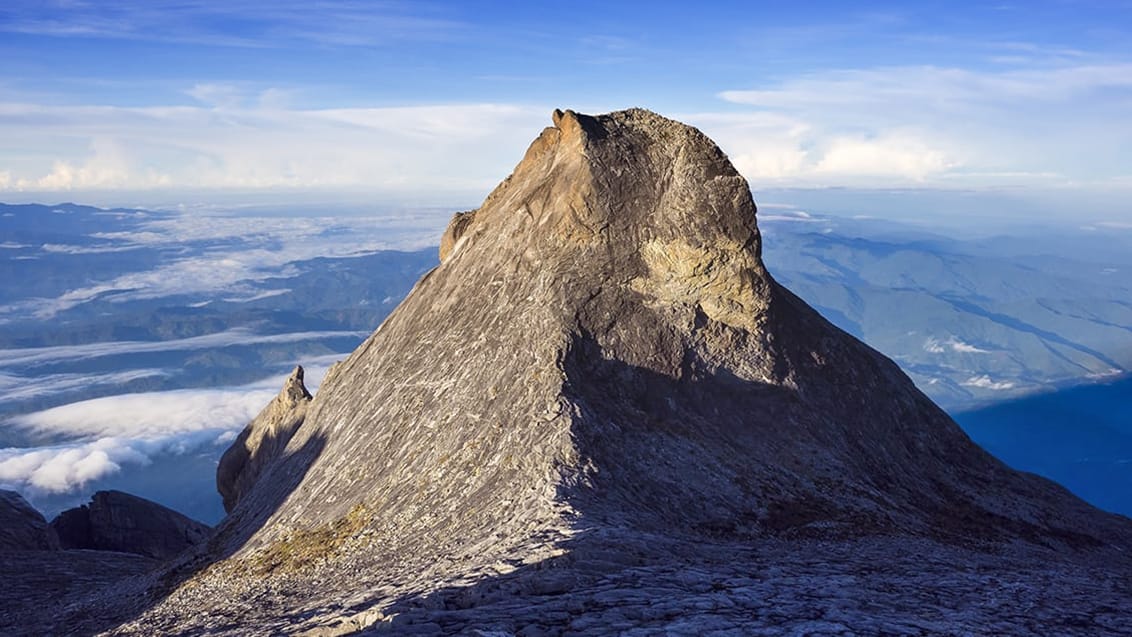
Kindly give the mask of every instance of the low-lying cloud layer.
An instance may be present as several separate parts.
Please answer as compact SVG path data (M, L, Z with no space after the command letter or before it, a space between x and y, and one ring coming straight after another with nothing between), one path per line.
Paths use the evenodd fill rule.
M51 362L81 360L117 355L160 352L209 349L235 345L296 342L337 337L363 337L366 332L350 331L315 331L274 334L257 334L245 328L234 328L225 331L194 337L161 341L122 341L102 342L74 345L0 350L0 366L27 366Z
M179 435L140 439L105 437L88 442L30 449L0 449L0 486L26 493L66 493L80 488L93 481L115 474L129 466L146 466L162 455L177 455L208 446L219 445L231 440L229 431L217 428Z
M93 246L46 244L39 249L47 254L78 254L125 251L136 248L158 248L174 254L152 269L130 272L75 288L53 298L24 298L0 307L0 320L31 316L44 319L96 299L117 302L170 296L222 292L225 298L248 301L286 293L286 289L262 290L257 284L270 278L295 275L293 263L311 259L357 256L390 249L411 250L434 245L452 211L425 209L359 217L230 216L208 211L190 211L159 217L131 230L110 230L93 234L88 238L107 243Z
M73 442L43 447L0 449L0 486L30 493L63 493L76 490L91 482L133 467L145 466L165 456L180 455L227 446L241 429L272 399L284 382L285 376L275 376L249 385L224 389L182 390L118 395L78 402L13 418L5 425L76 438ZM335 353L308 361L306 378L312 390L316 390L329 365L343 356Z
M925 342L923 348L926 352L937 354L948 352L985 354L990 352L990 350L984 349L978 347L964 342L952 336L942 340L935 338L928 338Z
M171 375L168 370L156 369L131 369L118 372L102 373L64 373L27 377L20 375L0 372L0 390L8 401L16 402L61 394L77 390L85 390L95 387L109 387L120 386L138 380L167 377Z
M1011 389L1015 387L1015 383L1008 381L996 381L987 375L979 375L971 377L960 384L964 386L997 391L1002 391Z

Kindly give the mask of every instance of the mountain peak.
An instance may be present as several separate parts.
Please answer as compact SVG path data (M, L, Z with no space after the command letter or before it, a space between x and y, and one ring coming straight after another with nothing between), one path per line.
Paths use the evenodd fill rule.
M476 210L455 215L441 242L441 265L429 272L372 336L327 374L315 399L259 415L230 452L244 459L254 432L286 426L210 544L216 562L165 608L208 606L196 591L230 590L234 596L254 600L276 572L305 604L325 609L327 594L374 607L449 582L474 581L513 563L528 565L529 591L561 592L637 566L716 560L694 547L725 544L730 557L759 541L891 537L956 545L1018 542L1066 548L1130 545L1129 522L1095 510L1050 482L1011 470L978 447L887 358L843 332L773 280L761 261L756 209L747 184L716 145L696 129L635 108L596 117L558 110L513 172ZM565 564L562 576L540 576L542 564Z
M554 253L583 253L599 249L604 254L587 256L612 261L605 270L627 274L629 284L657 304L697 304L709 317L752 329L769 283L761 261L761 243L756 223L756 209L747 183L713 142L694 128L642 109L629 109L595 117L557 109L553 114L554 128L548 128L534 141L516 170L488 198L481 210L455 215L440 244L443 262L465 242L481 240L494 244L488 255L498 259L522 246L527 252L519 258L543 259Z
M305 417L308 403L313 399L304 383L304 368L297 365L284 383L279 393L241 433L220 459L217 468L217 488L222 497L225 510L230 512L244 495L258 479L263 468L279 456Z
M652 529L730 528L735 537L782 533L862 534L886 530L954 537L1058 536L1089 518L1099 525L1077 533L1082 538L1107 537L1105 516L1078 516L1088 507L1041 480L1015 473L977 447L891 361L836 328L775 282L761 262L756 210L747 184L716 145L696 129L638 108L595 116L559 110L510 176L476 210L455 216L442 243L442 262L358 350L330 373L288 448L316 444L322 450L297 489L243 550L278 542L287 529L348 517L361 507L419 541L417 552L457 530L474 537L488 529L512 535L518 520L561 528L565 520L614 518ZM959 507L976 511L979 522L955 523L946 513ZM424 519L403 518L405 510L430 511Z

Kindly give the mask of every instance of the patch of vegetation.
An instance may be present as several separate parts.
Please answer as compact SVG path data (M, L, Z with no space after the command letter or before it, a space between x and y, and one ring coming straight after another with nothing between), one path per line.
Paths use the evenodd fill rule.
M330 523L308 530L293 531L284 538L249 557L246 561L250 571L257 574L266 574L279 571L288 572L300 571L316 562L327 558L337 553L348 540L356 536L369 522L368 510L363 504L357 504L346 515Z

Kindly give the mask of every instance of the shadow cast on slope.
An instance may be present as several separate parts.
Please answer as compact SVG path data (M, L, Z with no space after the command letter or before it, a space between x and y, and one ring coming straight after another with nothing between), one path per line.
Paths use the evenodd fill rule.
M1132 515L1132 376L1108 383L1076 386L1002 402L954 414L955 419L975 441L1015 468L1039 474L1058 482L1096 506L1126 516Z
M690 360L678 379L603 357L592 338L576 340L568 365L568 396L579 410L573 434L585 471L564 481L558 496L574 508L573 535L554 543L561 554L532 563L515 554L482 571L469 583L369 601L346 610L356 615L334 629L396 634L479 634L514 635L613 634L633 628L697 635L714 630L745 634L757 626L778 631L797 623L802 633L841 626L868 634L892 632L903 622L939 621L937 632L961 617L973 630L1003 621L1007 607L994 600L1010 597L1021 616L1043 600L1066 594L1058 579L1079 578L1073 586L1096 587L1080 603L1108 613L1132 592L1112 592L1110 572L1082 540L1075 551L1058 554L1038 532L977 508L938 511L926 504L922 513L940 529L916 534L896 527L887 517L840 506L836 485L799 483L796 494L772 493L740 478L750 445L780 445L771 429L791 426L806 406L793 390L738 378L729 372L695 373ZM1096 626L1074 624L1075 617L1061 616L1044 619L1061 634L1086 634ZM803 458L781 450L786 471L804 471ZM707 419L713 411L742 418ZM1011 539L1031 541L1005 552ZM805 623L828 617L829 626ZM779 504L762 506L773 495ZM691 414L680 405L698 405Z
M376 618L376 611L401 618L378 624L399 634L452 634L493 627L518 634L526 625L556 635L591 608L650 607L657 598L669 598L668 622L689 611L704 615L706 606L734 593L735 581L752 578L779 559L805 559L820 572L822 559L848 559L847 565L829 566L846 577L869 566L846 552L806 553L830 540L838 547L895 537L898 530L884 514L843 505L838 498L844 485L809 479L809 451L833 444L851 446L850 455L867 454L874 440L843 440L845 434L804 432L800 454L780 436L805 416L809 408L793 389L742 379L725 370L697 369L697 361L688 358L675 377L605 357L589 335L577 338L565 360L569 382L565 394L576 410L571 432L583 469L564 478L558 496L578 514L570 520L574 534L553 541L560 555L530 563L520 555L504 556L496 568L486 564L463 584L428 592L410 592L394 599L374 597L336 610ZM239 551L303 479L326 443L314 438L294 454L274 463L261 480L274 488L256 490L257 497L242 503L220 527L208 547L179 559L150 580L147 597L124 613L120 602L99 614L87 605L88 617L68 617L69 625L108 630L155 607L192 576ZM1003 523L972 512L939 510L933 520L950 533L985 535ZM777 491L745 478L754 462L801 478ZM937 537L905 535L900 541L970 557L964 547L939 545ZM298 624L312 618L305 609L280 619ZM241 633L241 618L233 615L220 629ZM746 615L751 622L771 615L765 604ZM361 630L369 620L337 626L335 630ZM916 555L904 555L901 569L916 565ZM763 447L763 455L754 459L749 452ZM516 485L501 485L500 498ZM583 602L574 593L586 590Z

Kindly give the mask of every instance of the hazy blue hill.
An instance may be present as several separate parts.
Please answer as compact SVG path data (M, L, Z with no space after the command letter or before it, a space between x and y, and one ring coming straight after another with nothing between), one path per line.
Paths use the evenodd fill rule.
M767 262L775 276L841 326L897 360L932 397L950 407L968 406L1052 388L1078 379L1099 378L1132 367L1132 280L1120 274L1132 271L1132 233L1116 234L1073 229L1038 236L1029 234L1023 242L1007 235L969 240L928 237L913 227L902 240L902 226L888 222L808 218L765 222Z
M0 204L0 277L5 283L0 288L0 304L28 297L53 297L80 286L91 279L107 279L127 273L156 267L169 254L154 247L122 241L112 235L139 229L143 223L166 217L166 213L130 210L106 210L72 204L49 206L35 204L17 205Z
M25 241L37 242L50 239L67 240L77 237L88 237L93 243L101 240L97 235L107 232L110 224L122 229L135 228L147 221L173 214L165 212L130 209L107 209L71 203L62 203L54 205L32 204L0 204L0 226L5 232L6 241L20 242Z

